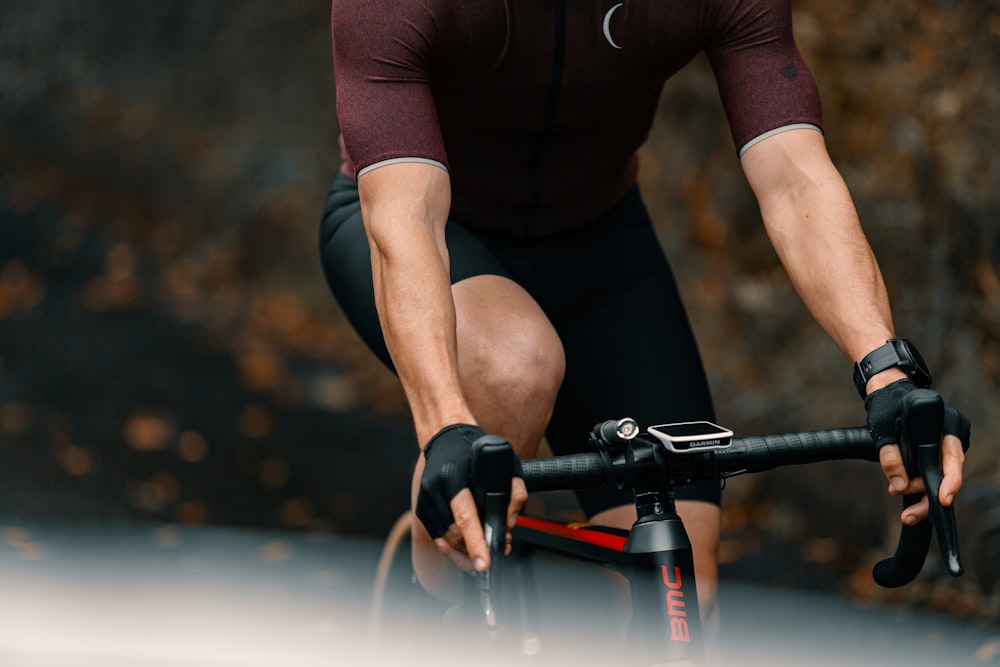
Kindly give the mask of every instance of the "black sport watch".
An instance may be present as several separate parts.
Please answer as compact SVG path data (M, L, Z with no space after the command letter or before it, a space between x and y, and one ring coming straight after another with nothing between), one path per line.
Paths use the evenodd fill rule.
M891 367L899 367L918 388L926 388L930 386L932 377L922 357L914 345L904 338L889 339L885 344L866 355L863 359L854 365L853 381L861 397L866 398L866 386L869 379L876 374Z

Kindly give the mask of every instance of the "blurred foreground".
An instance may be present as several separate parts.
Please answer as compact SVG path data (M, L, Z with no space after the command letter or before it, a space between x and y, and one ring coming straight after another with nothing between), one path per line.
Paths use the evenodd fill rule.
M447 651L432 619L422 618L416 638L393 632L393 609L387 616L389 629L374 651L366 644L368 609L380 544L374 541L234 530L136 524L7 526L0 549L0 663L5 667L160 667L257 666L306 667L379 664L459 664L471 654L476 664L512 664L477 653L476 646ZM920 613L867 608L827 596L723 580L721 599L724 620L719 665L944 665L951 666L1000 664L1000 633L980 624ZM629 664L628 656L608 652L607 634L595 623L609 612L599 597L566 599L550 593L567 576L579 577L575 566L538 561L536 573L544 610L571 610L566 628L550 622L547 627L559 638L559 660L540 660L531 664L597 664L613 657L617 664Z

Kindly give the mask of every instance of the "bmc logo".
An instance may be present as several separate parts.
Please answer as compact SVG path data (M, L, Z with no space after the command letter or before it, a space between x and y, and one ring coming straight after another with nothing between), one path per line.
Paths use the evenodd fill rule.
M661 566L663 582L668 590L665 595L668 615L670 619L670 637L672 641L690 643L690 632L686 618L687 614L685 610L684 593L682 589L681 573L679 567L675 567L672 581L667 566Z

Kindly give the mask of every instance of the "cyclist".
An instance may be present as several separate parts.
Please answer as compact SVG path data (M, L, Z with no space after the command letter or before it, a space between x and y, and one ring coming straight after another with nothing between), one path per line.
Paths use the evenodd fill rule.
M665 80L703 50L712 64L741 165L758 201L767 234L803 301L850 362L863 360L857 381L881 448L881 462L893 494L923 490L921 482L907 477L894 439L902 394L930 381L911 345L896 340L885 285L846 188L825 149L817 88L793 41L789 0L678 0L668 3L637 0L481 0L475 3L446 0L333 0L332 25L338 113L345 162L328 195L320 233L324 270L334 295L364 340L401 379L422 451L414 475L414 566L424 587L444 597L454 594L451 562L467 570L486 568L489 556L466 478L470 443L485 432L504 435L522 458L533 456L544 434L557 454L576 450L586 429L611 415L631 415L643 423L714 418L705 372L667 261L658 244L636 185L637 150L647 137ZM712 615L721 517L717 484L684 492L677 505L692 537L703 611ZM631 500L611 491L581 494L581 504L593 522L628 527L635 518ZM941 502L948 506L960 488L963 451L958 437L945 437ZM948 432L967 436L967 420L949 406ZM526 498L522 481L513 479L512 519ZM904 511L903 522L916 522L927 515L926 501Z

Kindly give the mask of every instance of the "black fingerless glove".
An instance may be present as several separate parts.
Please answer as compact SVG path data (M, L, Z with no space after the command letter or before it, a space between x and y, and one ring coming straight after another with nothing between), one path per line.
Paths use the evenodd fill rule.
M445 534L454 521L449 502L464 488L469 486L472 473L473 443L486 434L479 426L457 424L446 427L433 436L424 449L425 467L421 478L416 507L416 514L433 539ZM524 477L520 459L514 453L513 476Z
M865 399L869 430L874 442L879 449L890 444L898 444L900 438L903 397L917 388L912 381L906 379L897 381L871 393ZM965 414L946 403L944 409L943 434L958 436L965 451L970 445L971 421Z
M417 499L416 514L433 538L443 536L453 522L450 500L469 484L472 456L472 443L486 433L476 425L456 424L443 429L433 436L424 449L425 467L422 475Z

